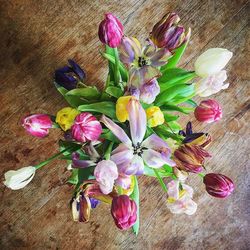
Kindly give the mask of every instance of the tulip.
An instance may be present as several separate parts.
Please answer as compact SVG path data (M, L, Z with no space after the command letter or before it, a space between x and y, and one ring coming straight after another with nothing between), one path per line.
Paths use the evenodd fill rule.
M82 193L77 196L77 197L73 199L73 201L71 205L72 209L73 220L75 221L84 222L88 222L88 221L90 217L91 206L91 202L88 196L83 195Z
M155 106L153 106L151 107L146 110L147 120L149 127L155 127L164 123L165 119L164 120L164 116L162 112L159 107Z
M155 24L152 31L150 35L150 38L155 45L159 48L166 48L171 51L181 46L187 39L190 35L190 29L188 33L189 34L185 34L185 30L184 27L178 25L178 24L180 20L179 16L175 13L169 13L164 16L159 22Z
M65 107L57 112L56 119L56 123L58 123L61 128L65 131L69 130L73 124L76 116L80 113L79 111L73 108L69 107Z
M4 176L5 176L5 178L4 185L13 190L17 190L25 187L33 178L35 174L36 168L32 166L28 166L17 170L16 171L14 170L7 171Z
M119 98L118 99L116 103L116 115L117 119L121 122L124 122L129 119L129 115L128 113L127 106L129 102L132 99L130 98L135 98L132 96L123 96Z
M43 137L47 136L49 133L49 128L52 128L52 122L49 115L43 114L35 114L26 117L22 119L22 126L25 128L27 132L34 136L42 138Z
M205 159L205 157L209 157L210 156L208 152L204 150L201 146L197 145L189 145L185 144L181 146L174 152L175 159L174 157L174 161L176 162L178 168L187 172L198 173L202 171L203 166Z
M76 88L78 82L82 82L86 76L85 72L81 69L81 68L76 62L72 60L68 60L69 66L65 66L56 70L55 73L55 82L68 90L71 90Z
M199 56L195 62L195 71L197 75L201 77L205 77L219 73L226 65L232 57L233 53L226 49L220 48L213 48L209 49Z
M124 195L119 195L121 196L114 197L112 203L111 209L111 213L115 222L116 226L120 229L125 230L133 226L135 223L137 219L137 206L135 202L128 197L130 196Z
M119 20L112 14L111 13L107 13L105 14L105 18L100 24L98 33L100 41L105 44L112 48L115 48L119 46L121 42L121 40L123 36L123 26Z
M232 180L226 176L221 174L210 173L205 175L203 181L206 187L206 191L212 196L219 198L224 198L228 196L233 192L234 188L234 184Z
M197 120L201 122L211 123L217 121L221 119L222 115L222 110L218 102L214 100L210 99L209 99L201 102L196 108L194 112L194 114Z
M85 112L76 116L73 126L71 127L72 135L72 136L75 140L80 142L93 141L97 140L102 132L102 128L100 122L91 114L87 112Z
M112 161L110 160L103 160L99 162L98 163L95 168L94 173L96 180L99 184L101 190L103 194L108 194L112 192L114 184L114 182L118 177L118 172L116 164Z

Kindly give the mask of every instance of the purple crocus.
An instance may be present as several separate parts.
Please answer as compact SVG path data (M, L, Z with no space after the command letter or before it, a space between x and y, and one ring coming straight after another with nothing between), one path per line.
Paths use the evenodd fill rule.
M70 59L68 60L69 66L68 65L58 69L55 72L55 82L60 85L67 89L67 90L71 90L77 87L77 83L80 81L84 81L83 80L86 76L85 72L84 72L78 64L74 61Z
M124 37L119 48L121 61L129 68L129 80L128 87L135 86L133 87L139 88L145 83L149 82L153 79L159 77L161 74L157 67L161 66L167 63L167 59L171 56L171 54L168 49L164 48L158 49L154 45L150 43L143 47L141 47L139 41L135 38Z
M111 160L116 163L119 173L123 173L126 175L131 175L135 174L138 175L143 174L144 170L144 163L150 167L155 168L159 168L166 164L172 166L176 166L175 162L170 159L171 155L171 151L166 142L155 134L153 134L147 138L143 141L144 136L146 131L146 126L147 122L146 118L146 114L144 110L140 104L138 100L132 98L129 102L127 106L129 117L131 140L128 136L122 128L121 128L110 119L103 115L101 120L112 132L121 142L116 149L113 150L111 154Z

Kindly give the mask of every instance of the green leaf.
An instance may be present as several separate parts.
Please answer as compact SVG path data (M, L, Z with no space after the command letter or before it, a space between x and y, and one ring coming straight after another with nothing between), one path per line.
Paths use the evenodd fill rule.
M171 138L177 141L181 142L182 140L180 135L174 133L169 131L169 127L168 129L165 125L161 125L159 126L158 126L154 128L154 132L160 137L166 140L166 139Z
M168 122L177 120L179 117L180 116L175 115L167 114L169 113L164 113L164 117L165 121L167 121Z
M158 180L162 188L166 193L167 191L167 189L165 184L163 180L159 174L157 169L153 169Z
M112 86L110 86L106 88L105 92L114 97L117 98L121 97L123 94L123 90L122 92L121 88Z
M70 155L71 157L72 152L79 150L82 146L83 145L72 142L60 140L59 143L60 151L62 151L68 148L70 148L62 154L65 156L66 156Z
M194 100L190 99L189 98L186 102L186 103L191 105L191 106L195 108L196 107L198 106L196 102Z
M170 121L172 122L168 122L167 125L171 128L168 129L167 127L166 129L171 132L175 131L173 132L177 133L183 128L181 126L178 122L174 121Z
M66 93L67 96L78 96L88 99L86 100L98 99L100 97L100 93L97 89L96 87L87 87L85 88L80 88L74 89Z
M162 105L161 108L162 111L177 111L185 114L189 114L189 113L194 111L194 108L187 107L174 105L172 104L164 104L166 105Z
M111 141L111 142L120 143L120 142L114 135L111 131L107 129L103 129L103 132L100 137L101 138Z
M78 169L72 169L70 178L69 178L67 182L71 184L76 185L78 182Z
M80 105L78 108L79 111L84 111L95 112L107 115L108 116L111 118L116 120L115 103L106 101L102 102L101 102L90 104L88 104Z
M137 206L137 219L135 223L132 228L134 233L137 235L138 235L139 231L139 222L140 224L139 219L140 215L139 198L139 187L138 183L137 178L138 177L134 176L135 185L134 188L133 193L130 195L131 199L135 201Z
M185 102L191 98L193 98L196 94L197 93L192 93L194 94L191 94L185 97L177 97L179 96L175 97L172 101L171 99L171 104L177 105L178 104L184 103Z

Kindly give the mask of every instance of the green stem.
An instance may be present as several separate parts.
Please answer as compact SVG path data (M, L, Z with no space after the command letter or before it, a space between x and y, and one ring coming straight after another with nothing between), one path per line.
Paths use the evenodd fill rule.
M153 169L158 180L159 181L162 188L165 192L167 192L167 188L164 182L163 181L163 180L156 169Z
M56 158L62 154L67 151L71 148L73 147L68 147L70 148L67 148L60 152L54 155L46 160L35 166L36 169L39 169L47 164L52 160Z
M201 173L198 173L198 175L202 178L204 178L205 174Z
M114 74L116 84L119 85L120 83L120 76L119 67L120 59L119 61L119 56L117 48L114 48L115 64L115 76Z
M104 158L107 160L111 159L110 158L110 156L112 149L114 143L112 142L111 142L108 147L105 153Z

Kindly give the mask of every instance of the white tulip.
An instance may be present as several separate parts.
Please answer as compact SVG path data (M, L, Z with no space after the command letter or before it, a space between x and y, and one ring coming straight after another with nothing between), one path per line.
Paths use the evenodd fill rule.
M28 166L17 170L11 170L5 173L5 178L4 185L13 190L17 190L22 188L26 186L33 178L35 174L36 168L32 166Z
M206 77L210 75L213 75L219 72L224 68L231 58L233 54L233 53L226 49L220 48L212 48L210 49L209 49L199 56L195 62L195 71L198 76L202 77Z

